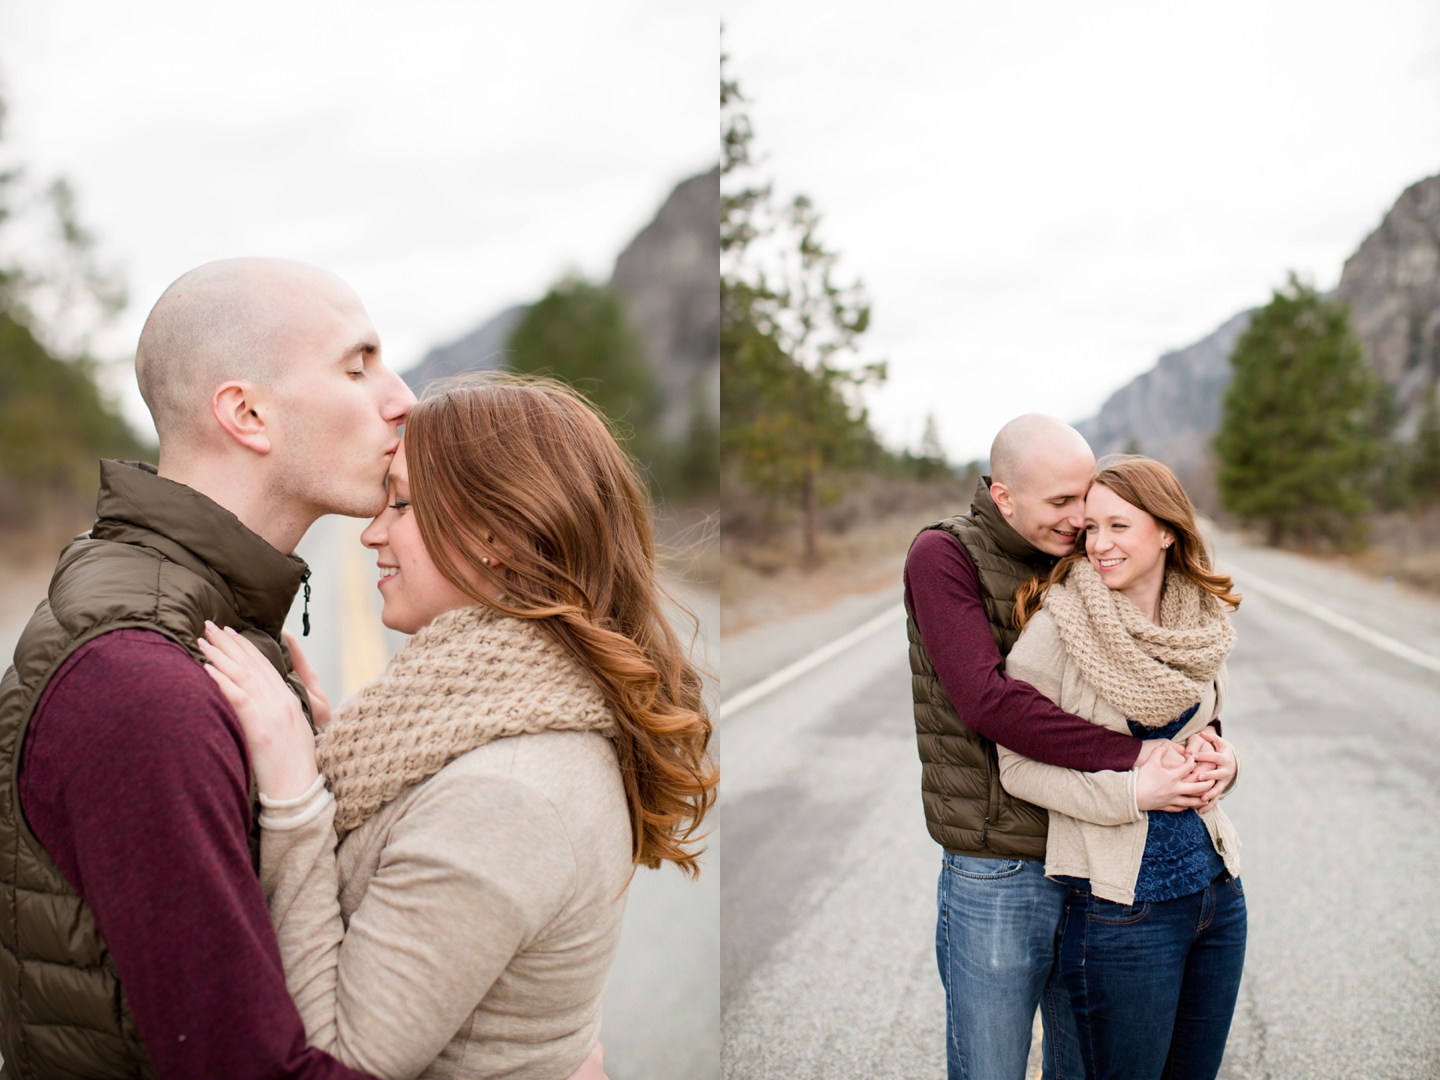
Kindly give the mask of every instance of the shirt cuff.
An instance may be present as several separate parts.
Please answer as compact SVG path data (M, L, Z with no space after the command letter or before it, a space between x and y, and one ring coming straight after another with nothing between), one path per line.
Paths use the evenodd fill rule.
M325 785L325 778L321 773L306 792L299 796L287 799L274 799L262 793L258 796L262 809L259 819L260 827L276 831L288 831L298 829L315 820L335 800Z

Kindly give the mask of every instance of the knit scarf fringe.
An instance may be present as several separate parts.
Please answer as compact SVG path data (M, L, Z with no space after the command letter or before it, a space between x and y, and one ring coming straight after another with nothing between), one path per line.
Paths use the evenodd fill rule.
M1122 592L1108 588L1090 562L1081 559L1073 567L1064 581L1050 588L1045 603L1053 615L1066 648L1092 686L1130 719L1151 728L1164 726L1200 700L1234 644L1235 632L1220 601L1183 573L1172 570L1166 573L1161 599L1161 626L1155 626Z
M406 788L433 775L456 757L498 738L549 730L594 731L613 737L617 731L614 717L595 681L532 621L502 616L484 606L447 611L411 637L389 662L382 675L341 706L317 743L317 762L337 801L336 828L341 835L357 827Z

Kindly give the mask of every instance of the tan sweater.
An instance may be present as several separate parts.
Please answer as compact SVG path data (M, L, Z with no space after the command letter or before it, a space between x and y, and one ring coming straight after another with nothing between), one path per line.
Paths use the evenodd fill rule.
M1050 810L1045 869L1048 876L1071 876L1088 879L1095 895L1121 904L1132 904L1148 830L1148 815L1136 807L1134 771L1085 773L1036 762L997 745L1002 784L1008 792ZM1065 710L1120 733L1131 734L1125 716L1087 681L1066 647L1049 608L1039 610L1006 659L1009 676L1028 682ZM1240 841L1231 822L1218 805L1200 817L1228 870L1238 877ZM1223 703L1227 677L1223 664L1204 695L1195 715L1172 740L1181 744L1216 718Z
M263 799L261 873L290 988L305 1021L309 1041L351 1066L385 1080L415 1077L562 1080L578 1066L598 1037L605 978L619 943L625 891L632 871L630 822L611 740L593 731L545 731L497 739L459 756L428 779L407 788L346 836L336 855L335 800L319 781L306 796L283 803Z

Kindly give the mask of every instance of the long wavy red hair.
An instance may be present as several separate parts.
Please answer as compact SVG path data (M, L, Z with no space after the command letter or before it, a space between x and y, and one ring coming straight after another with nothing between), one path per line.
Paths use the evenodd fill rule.
M712 732L700 676L665 613L665 604L683 612L658 581L650 504L634 462L618 444L605 421L583 397L556 380L491 373L442 384L411 409L404 434L412 505L427 552L443 575L471 599L509 616L535 621L594 678L614 713L620 731L614 740L631 818L635 862L653 868L668 860L690 875L698 874L698 829L714 802L718 771L708 752ZM474 584L489 581L504 595L493 599Z
M1195 508L1183 486L1168 465L1143 456L1117 454L1103 458L1092 484L1107 487L1126 502L1151 515L1157 523L1173 533L1173 543L1165 552L1166 569L1178 569L1233 610L1241 603L1242 596L1235 592L1232 578L1214 571L1209 548L1197 524ZM1030 579L1017 591L1014 612L1015 625L1021 630L1040 608L1051 586L1065 579L1076 562L1087 557L1085 545L1086 536L1083 532L1076 540L1076 549L1059 561L1048 576Z

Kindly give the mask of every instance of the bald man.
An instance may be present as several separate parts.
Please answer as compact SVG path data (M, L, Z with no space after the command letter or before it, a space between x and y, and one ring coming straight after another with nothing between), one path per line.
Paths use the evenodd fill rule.
M160 467L102 461L97 522L63 552L48 594L25 631L0 689L0 789L20 796L0 799L0 1042L6 1078L350 1078L360 1075L312 1048L290 996L253 861L250 769L243 734L230 706L203 670L195 644L206 619L235 628L257 645L311 710L282 635L282 623L309 569L292 552L310 525L325 513L372 516L386 505L384 480L414 395L382 362L379 339L358 297L340 280L318 268L283 260L239 259L208 264L182 276L159 297L136 349L137 376L160 437Z
M1049 1080L1082 1080L1084 1071L1068 996L1057 972L1055 941L1067 887L1044 877L1047 812L1011 796L1000 786L996 742L1035 760L1085 772L1135 768L1144 744L1063 711L1032 687L1005 676L1005 658L1018 636L1011 620L1016 590L1026 581L1049 570L1073 548L1084 527L1084 500L1095 470L1095 457L1079 432L1052 417L1029 413L1004 425L991 446L991 476L982 477L969 512L928 525L912 543L905 569L905 596L925 813L930 834L945 849L938 890L937 958L947 998L947 1058L950 1080L1024 1080L1036 1007L1043 1001L1043 1075Z

